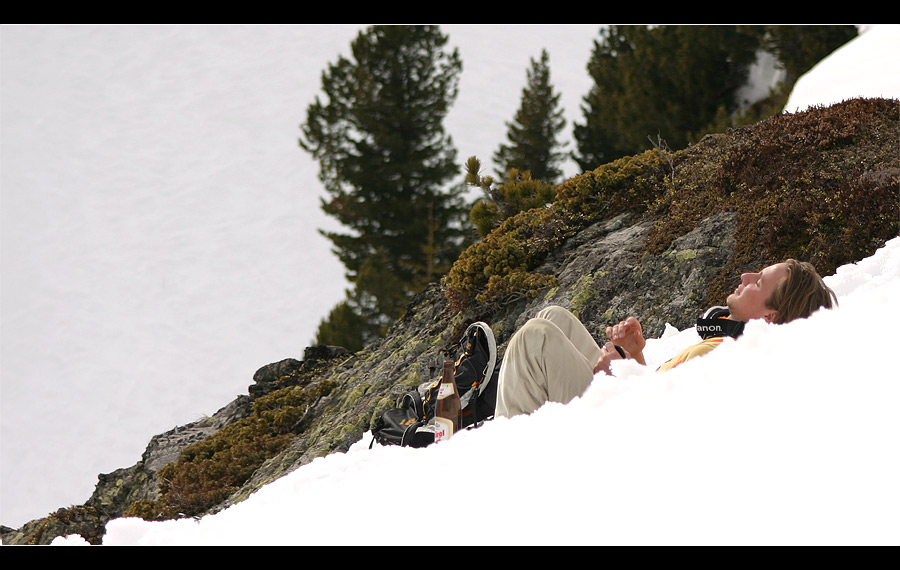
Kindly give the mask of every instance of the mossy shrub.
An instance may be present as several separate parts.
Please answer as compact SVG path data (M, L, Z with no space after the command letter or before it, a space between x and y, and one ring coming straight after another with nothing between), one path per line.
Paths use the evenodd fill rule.
M670 153L659 149L653 149L637 155L624 157L568 180L559 186L554 204L559 211L570 217L578 217L586 225L624 213L644 213L665 190L671 170Z
M126 511L126 516L136 516L149 520L157 520L200 515L219 504L235 493L263 463L288 447L293 441L308 406L331 392L336 385L333 381L328 380L307 386L290 386L259 398L253 403L253 415L227 426L209 438L185 448L176 462L166 465L158 473L160 479L159 498L154 501L136 501Z
M540 290L556 285L556 277L533 272L548 256L573 235L594 222L626 212L644 212L663 190L667 173L665 160L658 151L650 151L634 157L626 157L592 171L568 180L557 188L553 204L527 210L505 220L501 225L464 251L443 281L451 309L459 312L479 306L485 310L495 310L511 302L525 298L533 298Z
M511 169L507 174L505 182L490 191L491 198L482 198L475 203L470 212L470 221L474 226L479 236L485 236L507 219L517 213L535 208L543 207L551 203L555 196L555 188L553 184L537 179L533 179L530 172ZM493 181L487 180L488 185Z

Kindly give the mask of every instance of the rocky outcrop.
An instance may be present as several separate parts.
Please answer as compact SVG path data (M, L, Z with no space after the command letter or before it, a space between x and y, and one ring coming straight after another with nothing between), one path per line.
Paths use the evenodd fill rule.
M249 415L251 398L245 396L240 396L211 416L183 426L176 427L169 431L153 437L143 453L140 461L132 467L117 470L107 474L100 474L94 492L85 504L102 512L121 516L125 507L138 500L156 497L159 481L156 474L162 467L177 460L183 449L192 444L203 440L235 421Z
M206 439L235 422L252 414L252 404L255 399L287 386L295 385L303 374L317 371L324 363L347 357L351 353L340 347L317 346L306 348L303 361L290 358L264 366L255 373L247 395L239 396L213 415L154 436L135 465L99 475L94 491L84 505L62 508L42 519L31 521L19 529L0 527L0 534L3 544L48 544L57 536L79 534L91 543L98 544L102 538L105 523L112 518L121 517L129 506L137 501L157 499L160 481L158 474L160 469L177 460L185 448Z

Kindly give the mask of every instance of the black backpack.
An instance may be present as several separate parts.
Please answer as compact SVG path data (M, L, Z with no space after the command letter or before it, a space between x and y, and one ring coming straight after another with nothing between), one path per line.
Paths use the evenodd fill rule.
M457 388L460 395L461 413L461 428L478 427L485 421L493 418L496 404L498 378L501 362L497 355L495 338L491 329L486 323L477 322L469 325L460 343L454 369ZM415 447L424 447L434 442L433 420L436 400L441 378L403 395L397 407L389 410L377 419L372 430L373 438L370 448L376 441L383 445L395 445Z

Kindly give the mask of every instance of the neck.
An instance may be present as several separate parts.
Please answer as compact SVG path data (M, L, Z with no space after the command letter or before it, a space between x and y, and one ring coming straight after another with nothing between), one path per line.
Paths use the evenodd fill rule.
M712 309L703 316L698 318L696 330L701 337L705 339L709 338L728 337L736 338L742 334L744 326L744 322L734 318L729 314L726 316L720 307L718 311Z

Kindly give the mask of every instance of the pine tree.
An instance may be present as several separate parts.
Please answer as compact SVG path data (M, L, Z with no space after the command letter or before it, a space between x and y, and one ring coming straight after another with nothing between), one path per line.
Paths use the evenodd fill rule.
M602 30L588 66L594 85L585 99L585 123L573 126L579 154L576 158L582 168L589 170L620 157L641 152L651 147L651 140L664 139L672 149L683 148L698 136L724 112L730 114L738 108L737 90L745 84L749 67L755 60L763 28L748 26L631 26L614 25Z
M806 25L794 26L772 25L674 25L652 26L612 25L602 30L587 68L595 84L584 100L584 123L573 125L578 154L575 159L583 169L589 170L623 156L642 152L661 140L672 149L683 148L708 133L749 121L758 121L765 110L778 109L778 97L785 96L799 76L828 54L857 35L856 26ZM749 69L761 47L777 56L787 75L782 94L776 94L744 117L737 94L746 83Z
M477 157L473 156L466 161L466 182L471 186L483 190L484 196L475 201L468 217L479 235L483 237L498 227L507 219L523 211L546 206L553 202L556 194L554 185L532 177L529 171L521 172L515 168L508 169L504 183L495 186L493 177L480 175L481 164Z
M583 170L589 170L630 153L631 146L623 140L620 116L625 112L618 109L618 105L627 105L626 85L622 72L627 70L626 62L639 66L642 62L632 54L641 43L641 38L646 32L645 27L611 25L600 30L600 39L594 42L594 49L588 64L588 71L594 83L590 91L584 98L584 124L574 124L573 131L577 146L577 152L574 157ZM640 80L642 73L636 72L632 76Z
M563 146L558 140L558 135L565 126L566 122L562 117L563 111L558 108L560 95L554 92L550 80L549 57L545 48L541 54L540 61L531 60L531 65L527 73L527 84L523 90L520 108L516 114L514 123L507 122L509 145L501 145L494 157L495 162L502 166L498 174L501 179L506 178L509 171L530 172L532 178L551 183L557 182L562 173L559 166L564 158Z
M462 65L457 50L443 51L448 40L435 25L382 25L363 30L351 44L352 60L342 56L321 75L325 101L318 98L308 108L299 145L320 162L320 177L330 198L322 200L322 209L350 231L346 232L321 232L331 240L353 286L345 303L330 316L336 321L320 326L317 342L329 344L337 337L346 345L348 336L359 335L355 349L376 338L401 314L411 295L441 276L460 253L463 233L461 224L466 215L462 185L449 189L443 188L459 171L453 144L441 125L457 94L458 79ZM358 331L329 332L340 326L354 326Z

